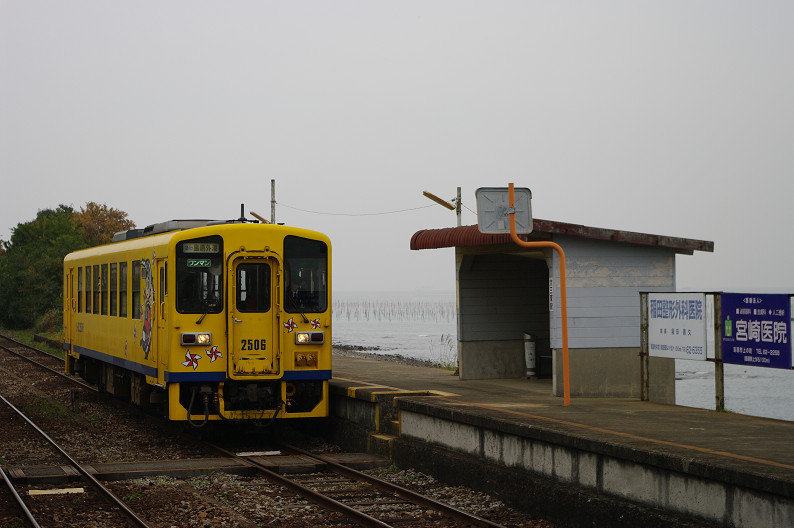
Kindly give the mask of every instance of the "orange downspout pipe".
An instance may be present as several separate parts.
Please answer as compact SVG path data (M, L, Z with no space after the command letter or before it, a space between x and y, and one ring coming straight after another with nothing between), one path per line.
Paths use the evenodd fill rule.
M508 184L510 213L509 214L510 233L513 241L520 246L528 248L552 248L557 251L559 258L560 280L561 312L561 324L563 351L562 353L563 369L563 382L564 404L566 406L570 405L569 369L567 314L566 277L565 256L562 247L555 243L550 241L543 241L527 242L520 239L516 232L514 183Z

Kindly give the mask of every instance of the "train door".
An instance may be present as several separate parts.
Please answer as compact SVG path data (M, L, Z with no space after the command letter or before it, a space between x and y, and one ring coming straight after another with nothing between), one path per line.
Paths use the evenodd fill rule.
M164 349L165 343L167 316L168 312L167 303L168 296L167 279L167 262L163 259L156 259L154 264L155 268L154 273L157 285L156 292L155 312L156 324L155 336L153 336L154 349L149 359L157 366L158 358L166 358L167 354Z
M229 281L228 318L229 338L228 349L229 353L228 372L230 378L244 378L248 376L280 373L280 367L277 342L279 334L277 330L275 284L278 262L272 258L255 258L239 257L233 261L232 268L233 277Z

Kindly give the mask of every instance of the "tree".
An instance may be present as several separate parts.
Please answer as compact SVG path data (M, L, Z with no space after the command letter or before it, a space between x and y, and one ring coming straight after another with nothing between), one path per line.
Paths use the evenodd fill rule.
M108 243L112 242L114 233L127 230L135 227L135 225L131 220L127 219L127 213L113 208L109 208L104 204L101 205L94 202L87 202L85 206L81 208L80 212L75 213L75 219L77 223L81 225L84 232L85 240L89 247Z
M49 310L60 310L62 306L63 257L70 252L100 244L112 242L113 233L135 227L124 212L89 201L78 213L71 207L60 204L56 210L49 209L40 210L34 221L17 224L9 241L0 241L0 321L10 328L29 328Z
M4 243L5 254L0 259L0 315L4 324L13 328L31 327L35 321L48 310L61 307L63 258L68 252L86 247L83 233L76 221L71 207L61 205L56 209L39 210L35 220L17 225L9 241Z

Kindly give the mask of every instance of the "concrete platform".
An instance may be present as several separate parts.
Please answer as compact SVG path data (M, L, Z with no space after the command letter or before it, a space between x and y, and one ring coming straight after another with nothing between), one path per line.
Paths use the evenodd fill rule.
M440 452L454 452L491 465L525 472L532 479L540 478L601 495L723 526L794 526L794 423L762 418L626 399L572 399L570 406L564 406L562 398L551 396L551 380L519 379L461 381L449 371L367 359L335 357L332 385L332 406L334 415L366 426L368 419L378 435L395 437L395 446L403 442L422 443ZM402 451L415 454L421 450L403 446Z

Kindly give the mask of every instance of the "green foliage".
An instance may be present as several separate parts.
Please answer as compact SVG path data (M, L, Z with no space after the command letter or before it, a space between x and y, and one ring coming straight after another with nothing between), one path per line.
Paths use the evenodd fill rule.
M71 207L60 205L56 210L48 209L39 211L35 220L17 225L12 234L10 241L2 243L6 252L0 259L0 315L4 324L12 328L24 328L32 326L36 319L49 310L61 308L63 257L71 251L86 247L83 234L74 220L74 213Z
M0 241L0 323L11 329L31 328L37 321L43 332L56 333L62 321L63 258L70 252L111 241L114 232L131 229L135 225L126 218L127 213L90 201L77 213L69 206L59 205L57 209L39 210L35 220L17 225L9 241Z

